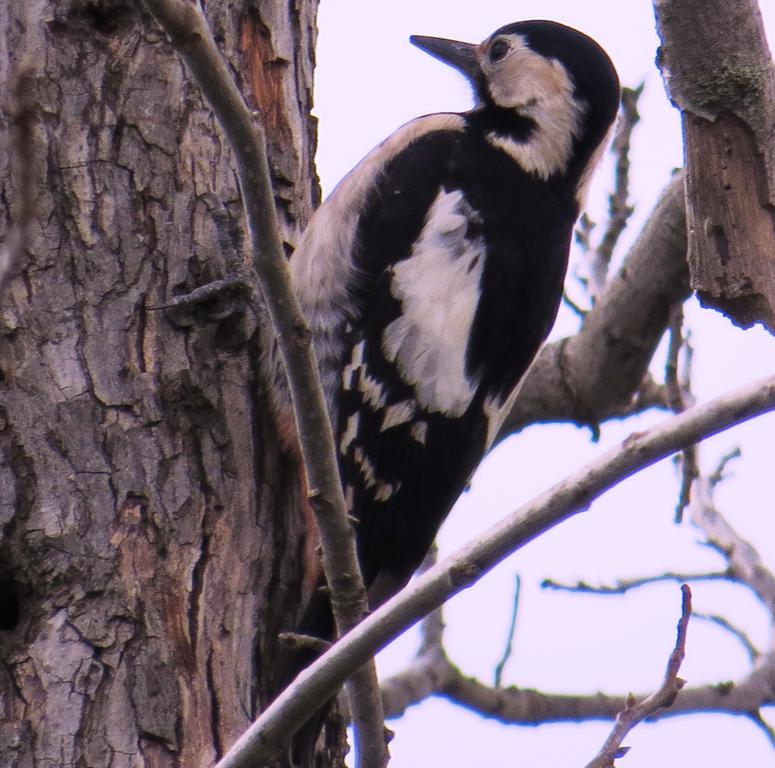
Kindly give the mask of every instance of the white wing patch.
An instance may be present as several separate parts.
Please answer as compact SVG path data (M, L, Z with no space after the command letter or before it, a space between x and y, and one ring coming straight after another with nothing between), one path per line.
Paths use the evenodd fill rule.
M359 427L359 422L360 418L357 412L348 418L345 431L343 433L340 442L340 451L342 455L346 455L350 446L355 439L357 435Z
M357 314L350 291L353 267L352 259L357 226L365 202L388 162L419 137L433 131L463 131L466 122L460 114L425 115L404 125L369 153L340 183L311 219L289 263L292 281L311 331L332 422L337 423L338 416L333 407L346 352L343 330L348 317ZM283 371L277 377L277 392L271 393L277 410L290 412L290 399ZM282 365L276 355L276 366Z
M374 497L376 501L386 501L400 489L401 485L400 480L393 483L387 483L382 481L378 478L373 464L365 454L361 447L356 447L354 451L354 463L358 468L364 483L365 488L374 488Z
M380 431L381 432L411 421L414 416L416 409L414 401L409 399L388 406L385 410Z
M465 371L465 356L471 329L478 304L485 249L482 238L468 239L466 233L469 222L476 220L477 214L465 200L461 190L446 191L442 187L429 211L422 231L409 258L393 266L391 292L402 304L402 315L387 326L383 334L382 349L387 360L396 364L404 381L415 389L416 400L421 407L455 417L462 415L471 404L478 382L471 380Z
M426 445L427 439L428 425L426 421L419 420L411 426L411 435L413 439L422 445Z

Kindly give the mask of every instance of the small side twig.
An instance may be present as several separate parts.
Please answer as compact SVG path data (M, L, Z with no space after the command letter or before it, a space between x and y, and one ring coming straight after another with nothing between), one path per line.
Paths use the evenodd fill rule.
M312 651L319 655L326 652L332 645L332 643L317 637L304 634L289 632L285 632L278 635L278 639L286 648L290 649L307 650Z
M521 588L521 579L519 573L515 577L515 590L509 627L507 635L507 640L503 655L496 666L494 674L494 684L498 689L501 685L503 671L513 652L513 642L516 628Z
M609 197L609 217L600 243L589 255L590 293L593 301L597 300L605 288L608 276L608 271L616 245L625 229L634 209L629 203L630 145L633 131L640 118L637 108L637 103L643 90L643 83L636 88L622 88L620 117L616 127L611 149L616 158L614 177L614 190Z
M565 290L562 297L563 304L568 307L579 319L583 321L589 311L582 307L572 299Z
M772 747L775 748L775 730L763 717L760 710L758 709L749 714L751 721L760 728L769 740Z
M708 480L711 491L727 477L727 468L728 464L742 456L742 452L739 446L736 446L719 460L718 464L714 472L709 475Z
M691 402L689 381L690 377L689 367L691 362L691 348L683 335L683 306L677 303L672 309L669 325L669 344L665 372L665 383L669 407L676 413L682 412ZM694 481L699 477L699 473L696 446L688 446L680 453L681 482L674 520L678 523L682 522L684 512L691 502L691 492ZM679 358L683 348L686 354L686 364L684 372L680 371Z
M745 649L751 662L755 662L760 655L760 651L753 643L745 632L732 624L729 620L722 616L715 614L709 614L694 611L693 618L715 624L723 629L737 639Z
M622 595L632 590L646 586L666 582L676 582L680 583L710 581L717 581L728 582L735 577L728 571L724 571L692 574L686 573L666 572L662 574L625 580L619 580L613 585L591 585L583 581L579 581L575 584L564 584L547 578L540 583L542 588L569 592L602 595Z
M691 613L691 591L687 585L682 585L682 604L681 615L677 627L676 643L669 657L663 682L656 692L641 702L636 704L632 696L628 698L627 706L617 716L614 726L605 743L594 759L587 764L586 768L613 768L615 760L625 755L630 749L621 745L629 732L638 724L661 709L670 707L686 682L677 676L685 654L688 624Z
M735 530L717 508L713 496L714 485L706 478L702 477L696 480L691 508L691 520L705 535L707 544L727 560L730 578L749 587L763 605L767 608L771 615L775 615L775 575L769 568L753 545Z
M642 83L635 88L623 88L621 98L621 112L612 143L612 150L616 157L614 192L609 197L609 220L601 242L597 249L598 258L609 265L617 243L626 226L629 219L633 212L633 207L628 204L630 177L630 148L633 131L640 119L637 105L645 85Z

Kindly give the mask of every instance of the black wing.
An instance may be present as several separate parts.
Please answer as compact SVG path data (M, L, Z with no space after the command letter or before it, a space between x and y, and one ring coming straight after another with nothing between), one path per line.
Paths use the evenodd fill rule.
M373 606L405 584L424 557L439 527L478 464L492 435L495 415L519 381L552 325L559 302L575 208L558 190L536 182L494 146L475 142L466 131L448 130L419 137L386 164L360 216L356 234L356 273L351 290L358 310L352 322L338 405L338 444L342 476L349 508L358 519L359 555Z

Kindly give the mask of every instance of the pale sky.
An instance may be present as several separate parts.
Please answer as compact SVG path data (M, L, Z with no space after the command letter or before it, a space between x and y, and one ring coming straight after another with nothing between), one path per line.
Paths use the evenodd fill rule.
M462 670L489 683L505 643L516 572L524 580L514 652L505 674L505 683L564 693L649 692L659 685L674 638L681 600L677 584L648 588L622 599L567 595L539 590L542 578L609 583L620 577L644 576L669 570L717 570L721 561L697 544L698 534L688 523L678 527L671 522L678 488L672 464L664 462L610 492L589 510L529 545L447 606L447 649ZM642 120L633 141L632 196L636 211L622 247L634 237L682 156L679 117L667 100L654 60L658 44L649 0L537 1L394 0L388 3L321 0L315 113L320 119L318 167L325 194L372 147L402 123L425 112L467 110L472 100L462 76L408 44L410 33L479 41L504 24L528 18L549 18L574 26L598 40L613 58L624 86L646 82L640 106ZM584 765L599 749L611 726L607 723L520 728L499 726L439 700L430 700L389 725L397 734L390 747L395 768L426 766L537 766L559 768ZM605 427L600 444L591 444L585 431L566 426L536 427L507 441L486 460L439 535L443 555L628 434L665 417L649 413L641 419ZM711 768L775 765L775 753L759 730L740 718L707 715L639 726L625 742L633 750L616 764L626 768L695 765ZM718 458L739 444L745 457L734 465L735 476L717 493L721 508L739 532L748 536L775 569L775 502L770 481L775 414L713 439L701 452L702 466L712 471ZM700 401L771 372L775 366L775 339L760 330L741 332L720 315L690 303L687 313L695 348L695 391ZM739 643L715 627L693 619L689 631L688 655L680 674L691 684L737 678L747 670L747 658ZM726 615L761 645L767 641L767 618L743 588L698 584L693 587L696 609ZM417 645L411 632L379 657L382 673L399 670ZM603 220L611 175L609 162L599 172L588 202L594 219ZM775 40L775 2L761 2L771 41ZM560 317L555 336L573 332L573 317ZM665 360L658 355L657 374Z

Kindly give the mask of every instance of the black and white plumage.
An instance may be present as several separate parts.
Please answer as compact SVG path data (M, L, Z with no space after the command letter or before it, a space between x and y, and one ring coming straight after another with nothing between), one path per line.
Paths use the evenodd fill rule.
M548 21L527 21L504 26L479 45L426 37L411 38L417 46L461 71L472 84L477 104L470 112L426 115L406 124L366 156L339 185L314 216L290 262L294 284L313 336L335 434L346 501L356 519L359 555L372 606L379 604L405 584L426 554L438 529L495 436L523 378L553 324L562 293L572 230L591 171L602 151L619 105L619 82L608 56L594 41L576 30ZM276 392L278 410L289 419L289 408Z

